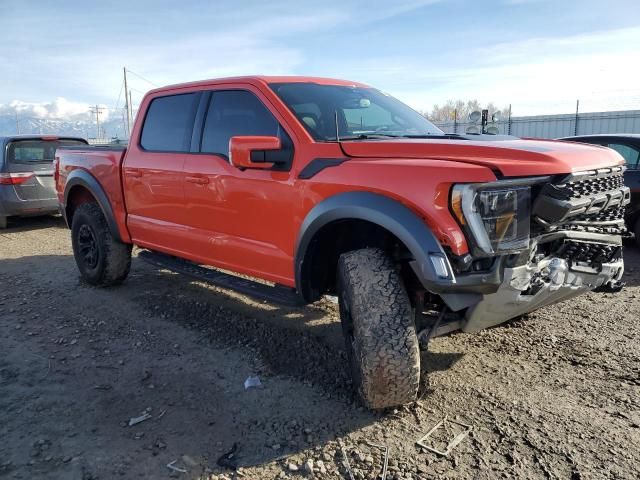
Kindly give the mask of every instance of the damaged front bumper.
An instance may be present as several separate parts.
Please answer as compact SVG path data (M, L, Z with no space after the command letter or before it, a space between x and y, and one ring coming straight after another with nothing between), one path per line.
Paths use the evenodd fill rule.
M573 173L560 178L554 178L532 187L531 236L529 248L512 257L507 256L497 257L492 267L481 275L464 272L457 276L457 295L442 295L442 299L452 311L460 313L460 329L470 332L493 326L541 307L563 301L590 290L619 288L624 269L621 236L624 231L624 212L630 198L629 188L624 185L624 167L617 166L597 170Z
M577 265L571 266L564 258L550 257L537 262L511 268L503 268L503 280L495 293L484 294L479 302L467 309L461 327L464 332L473 332L496 325L544 306L560 302L594 289L619 282L623 274L624 266L622 258L600 265L599 268L583 267Z

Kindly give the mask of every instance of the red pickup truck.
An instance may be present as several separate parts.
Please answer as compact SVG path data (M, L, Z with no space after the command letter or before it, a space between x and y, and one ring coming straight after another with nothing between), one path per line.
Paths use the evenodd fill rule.
M420 376L419 348L435 336L459 329L473 332L590 290L619 288L623 269L621 237L629 191L623 182L623 159L611 149L574 143L485 135L447 135L409 107L377 89L349 81L301 77L248 77L213 80L166 87L149 92L142 102L128 148L64 147L56 151L56 183L61 209L71 230L75 259L84 279L90 284L107 286L123 282L129 271L133 244L142 249L139 257L250 295L286 303L311 303L326 294L337 295L350 366L357 391L367 407L380 408L407 403L416 398Z

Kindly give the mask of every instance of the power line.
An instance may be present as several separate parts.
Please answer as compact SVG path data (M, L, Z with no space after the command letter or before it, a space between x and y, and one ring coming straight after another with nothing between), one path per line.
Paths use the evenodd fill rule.
M133 91L142 95L145 95L146 93L146 92L133 88L129 88L130 92Z
M135 76L148 83L155 87L156 87L160 86L142 76L139 74L129 69L126 69L127 71Z
M120 90L118 96L118 98L114 107L113 106L113 110L117 110L118 109L118 105L121 97L124 85L124 81L121 82Z

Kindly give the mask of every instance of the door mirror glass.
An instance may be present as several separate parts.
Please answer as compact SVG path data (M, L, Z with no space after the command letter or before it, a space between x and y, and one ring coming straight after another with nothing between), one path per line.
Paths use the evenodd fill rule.
M281 149L281 142L278 137L270 136L232 136L229 142L229 158L232 165L240 169L269 169L273 167L273 162L269 162L267 152Z

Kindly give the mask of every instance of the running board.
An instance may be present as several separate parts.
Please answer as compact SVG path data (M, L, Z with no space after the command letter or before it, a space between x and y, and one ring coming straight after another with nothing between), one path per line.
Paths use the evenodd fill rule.
M293 288L280 285L271 286L222 272L212 268L207 268L190 261L148 250L142 250L137 254L139 258L150 264L183 274L225 289L229 289L256 299L293 307L299 307L305 304Z

